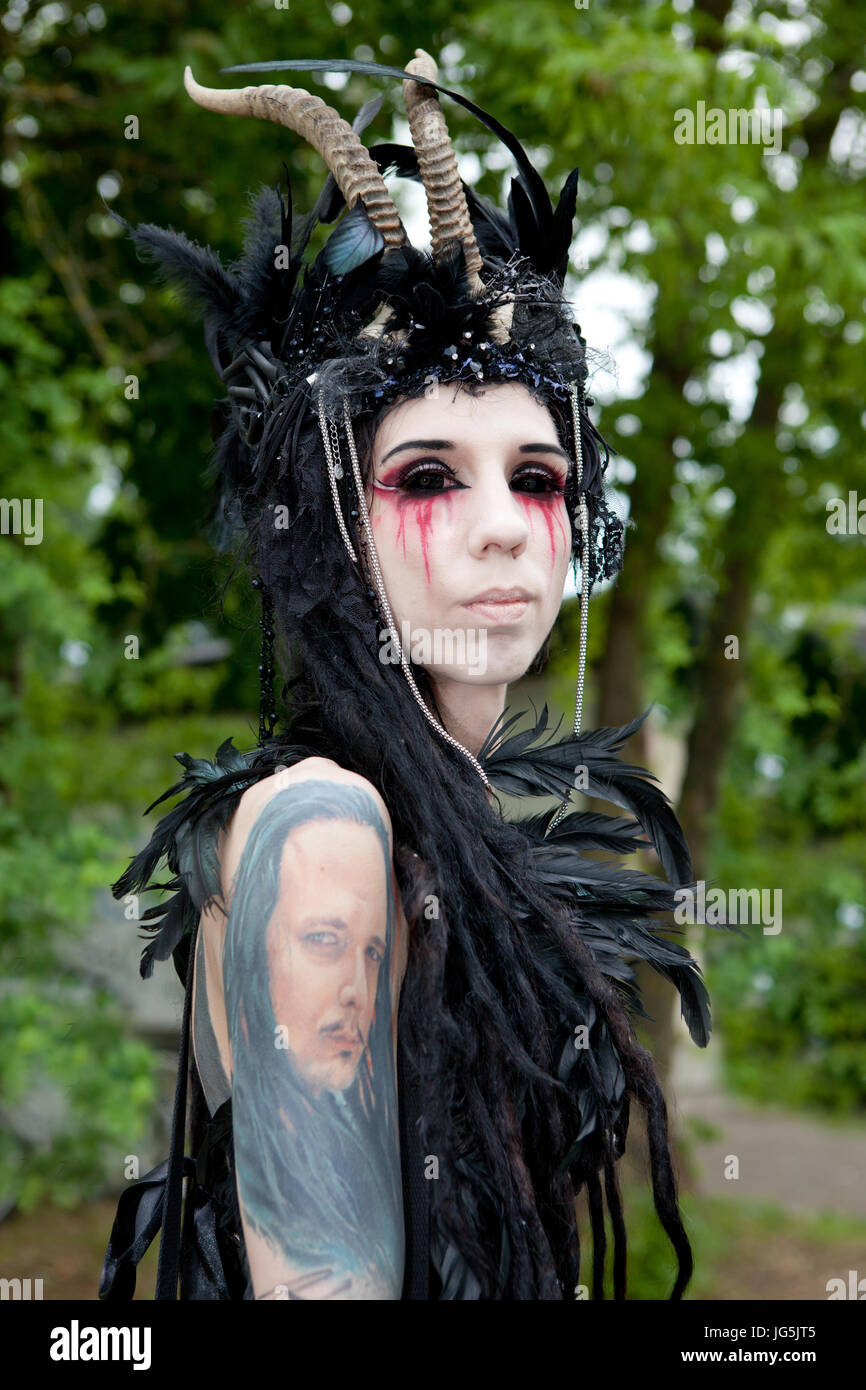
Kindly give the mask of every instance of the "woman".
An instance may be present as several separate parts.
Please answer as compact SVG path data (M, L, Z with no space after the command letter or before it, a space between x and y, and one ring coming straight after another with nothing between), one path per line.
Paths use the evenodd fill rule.
M186 792L113 891L146 890L163 855L174 874L175 897L144 915L159 931L143 954L142 974L171 953L188 989L171 1159L122 1197L100 1290L103 1297L130 1296L136 1260L165 1217L157 1297L182 1298L555 1299L584 1297L574 1196L586 1187L593 1239L592 1296L604 1297L604 1187L614 1232L613 1293L625 1297L625 1232L616 1173L633 1097L646 1113L655 1205L680 1264L671 1297L680 1298L692 1269L668 1146L665 1106L649 1055L636 1043L629 1014L640 1009L631 963L644 958L676 985L694 1041L706 1045L710 1017L698 967L658 918L691 875L688 853L672 810L644 771L619 762L615 752L638 725L580 733L588 599L593 583L621 567L622 526L604 501L602 442L587 414L585 344L562 296L578 181L571 174L555 209L520 144L492 118L452 92L507 144L518 164L507 217L460 183L438 99L435 63L420 51L406 71L350 62L318 65L401 77L414 146L362 146L358 136L379 108L370 102L351 128L317 98L287 86L216 92L184 79L195 102L216 111L276 119L307 137L332 170L312 215L298 219L269 188L256 196L242 258L230 270L179 234L144 225L130 233L204 312L207 348L229 390L211 472L222 483L215 515L217 540L246 550L263 603L262 706L259 748L241 756L227 739L213 764L177 754L187 773L164 797ZM544 656L569 564L580 560L581 641L574 735L555 741L546 736L546 710L528 732L503 715L507 686ZM178 1240L185 1104L187 1026L191 1016L196 1067L211 1120L203 1138ZM422 179L430 208L432 255L410 247L380 170ZM621 869L586 852L629 853L651 843L669 880ZM278 730L272 680L277 633L289 652L286 724ZM607 798L630 813L626 819L567 809L572 789ZM507 811L498 794L560 797L551 810ZM332 220L349 207L299 280L313 226Z

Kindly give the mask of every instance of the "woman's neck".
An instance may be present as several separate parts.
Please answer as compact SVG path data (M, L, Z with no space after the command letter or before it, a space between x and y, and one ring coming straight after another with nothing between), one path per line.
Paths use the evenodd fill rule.
M467 682L450 681L431 677L435 697L444 728L476 757L491 728L505 707L507 685L473 685Z

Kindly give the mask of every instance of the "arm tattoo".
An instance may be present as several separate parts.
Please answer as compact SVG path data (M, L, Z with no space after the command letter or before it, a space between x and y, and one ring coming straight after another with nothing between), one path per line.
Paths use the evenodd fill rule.
M241 856L230 904L223 958L225 993L233 1063L232 1089L237 1180L244 1220L271 1252L256 1281L266 1289L259 1297L399 1299L403 1277L404 1240L393 1028L392 967L396 948L391 863L387 830L373 797L361 786L316 779L295 784L271 798L253 825Z

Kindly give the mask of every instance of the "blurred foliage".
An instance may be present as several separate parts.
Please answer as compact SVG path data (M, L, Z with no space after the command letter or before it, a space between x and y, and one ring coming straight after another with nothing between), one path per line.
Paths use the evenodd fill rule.
M609 471L619 506L634 508L633 565L620 580L645 600L634 657L661 715L680 731L700 717L693 673L727 574L746 557L751 581L748 630L740 631L743 693L713 820L709 873L724 884L784 888L785 930L779 935L711 944L710 977L733 1083L756 1096L858 1110L866 1098L863 818L864 587L862 535L830 536L823 525L827 501L862 485L862 345L866 277L860 16L842 0L612 3L574 9L562 0L445 0L276 5L164 0L129 8L10 0L0 18L0 93L4 102L0 242L7 277L0 286L0 443L3 497L44 499L44 539L0 536L0 1084L5 1110L41 1081L65 1088L65 1120L49 1147L8 1134L0 1148L0 1199L31 1203L45 1191L70 1201L132 1145L154 1095L155 1062L148 1047L126 1041L119 1011L102 989L69 976L58 943L86 933L95 888L112 882L143 838L139 812L175 779L174 750L208 755L228 732L244 747L256 741L258 633L255 594L215 556L204 537L210 414L218 391L196 322L138 261L105 203L129 220L172 225L234 259L248 191L289 171L297 207L310 208L324 177L319 157L286 131L263 122L229 121L193 108L181 88L183 64L216 86L221 65L272 57L354 57L402 63L421 45L440 58L442 74L511 126L534 152L554 195L574 163L582 166L578 239L570 284L579 318L594 309L616 272L629 336L646 363L640 385L622 393L609 371L620 345L599 341L593 384L603 428L619 452ZM673 111L697 102L745 107L763 100L786 111L783 155L750 146L676 145ZM402 138L400 86L354 77L309 80L350 118L375 87L387 98L366 139ZM483 190L500 198L509 161L467 114L451 105L447 115L459 149L481 160ZM549 689L567 708L574 667L575 605L567 605L553 649ZM590 671L607 646L611 593L596 598L590 629ZM730 389L735 371L757 383L752 406Z
M866 963L864 920L864 826L866 822L866 748L861 737L866 711L866 663L844 631L770 633L763 621L753 663L752 698L744 713L719 813L715 866L718 882L780 889L784 924L778 936L763 937L760 927L745 927L749 941L730 950L731 939L710 943L716 1006L724 1033L727 1074L732 1086L754 1097L840 1113L866 1111L866 1031L863 1006Z

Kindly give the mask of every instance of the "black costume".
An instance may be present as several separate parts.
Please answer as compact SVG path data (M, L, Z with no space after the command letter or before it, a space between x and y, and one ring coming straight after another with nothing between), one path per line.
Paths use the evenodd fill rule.
M519 716L502 715L475 759L433 716L423 671L402 655L401 670L381 670L381 701L395 699L407 748L426 738L473 816L510 847L512 862L495 866L508 890L507 919L490 930L490 957L501 951L507 969L491 969L491 1017L510 1000L502 979L526 978L543 1006L545 1037L537 1058L507 1076L538 1219L524 1249L513 1197L495 1177L471 1120L471 1100L449 1134L449 1190L442 1196L422 1172L438 1061L424 1057L404 986L398 1028L400 1137L407 1252L403 1298L574 1297L566 1281L580 1267L576 1238L554 1236L555 1218L585 1183L593 1230L594 1296L603 1296L604 1223L602 1184L614 1218L616 1294L625 1295L615 1161L624 1152L631 1094L652 1112L650 1139L656 1207L680 1258L677 1298L691 1273L691 1254L678 1214L661 1096L646 1079L618 1018L620 1005L641 1013L631 964L642 958L676 986L692 1038L701 1047L709 1040L709 1004L696 962L654 915L668 911L691 878L690 858L676 817L650 774L616 757L642 719L618 729L580 730L587 606L592 585L622 565L622 526L603 495L604 445L587 413L585 343L562 298L577 190L577 171L569 175L556 210L520 144L490 116L452 92L505 143L519 164L506 216L462 184L450 162L433 65L421 52L408 71L351 62L249 65L350 70L403 78L415 148L386 144L364 150L357 137L380 107L369 102L351 129L317 98L290 88L262 87L229 94L186 85L199 105L278 120L307 135L333 168L312 214L299 219L277 191L263 187L253 204L243 255L229 270L181 234L142 224L129 233L204 313L206 345L229 394L217 419L211 476L220 483L213 536L224 547L243 537L252 546L263 607L262 703L259 747L242 754L226 739L213 762L178 754L185 776L153 804L184 794L113 888L116 896L168 887L174 896L142 916L153 937L142 954L142 976L170 956L187 991L171 1159L122 1194L99 1296L131 1298L137 1262L165 1218L157 1298L175 1298L178 1259L182 1299L250 1298L232 1162L230 1099L192 1136L198 1163L183 1155L193 950L200 911L220 896L217 841L247 786L309 755L329 756L357 771L383 765L382 794L391 808L390 773L375 747L366 763L357 710L365 690L339 687L333 711L321 709L324 674L302 677L337 640L375 651L378 626L394 630L361 494L353 421L369 422L383 403L418 394L430 378L467 383L518 380L548 406L575 460L567 494L581 576L581 653L575 730L556 741L543 710L532 729L514 733ZM433 255L411 248L378 171L423 180L430 204ZM292 717L276 730L273 641L276 627L298 645L300 675L283 688ZM514 796L559 796L560 808L508 817L508 834L489 823L483 787ZM446 968L488 982L461 932L458 906L442 953ZM584 790L624 809L622 818L566 809L578 765L585 770ZM657 852L666 880L590 857L591 850L626 856L647 845ZM466 1212L495 1273L486 1281L463 1238L454 1212ZM304 266L304 252L316 223L333 220L350 206L314 262ZM555 1124L548 1125L532 1071L544 1085L561 1083ZM275 546L269 514L277 504L288 509L288 534ZM179 1235L181 1170L192 1177ZM574 1035L582 1025L590 1042L579 1048ZM395 843L413 833L395 822ZM172 881L157 881L163 859ZM275 245L290 253L275 266Z

